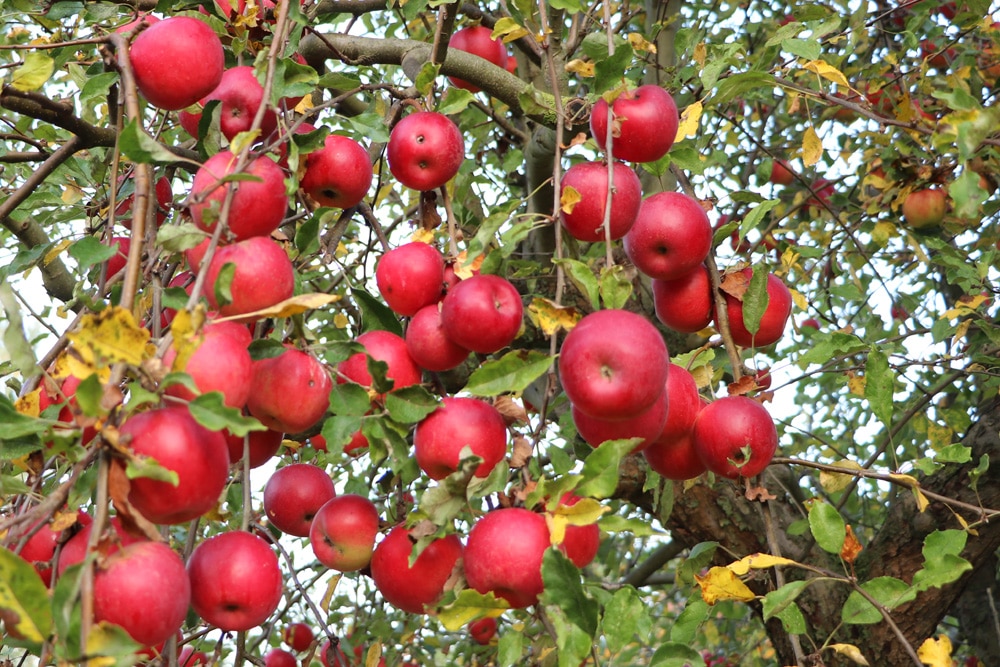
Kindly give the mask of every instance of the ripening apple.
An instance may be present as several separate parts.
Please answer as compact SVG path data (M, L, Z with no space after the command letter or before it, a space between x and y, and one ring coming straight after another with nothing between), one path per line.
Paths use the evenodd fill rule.
M368 192L373 180L373 174L371 160L366 149L356 141L343 135L331 134L325 138L323 147L308 154L305 160L305 170L300 181L300 187L314 200L322 206L344 209L349 209L361 203Z
M661 159L669 150L675 141L679 124L679 114L673 98L666 90L655 85L644 85L632 90L624 91L615 98L611 105L613 120L612 153L615 158L631 162L651 162ZM608 103L603 97L594 105L590 121L591 134L600 149L605 150L608 130Z
M191 606L204 621L224 631L245 631L258 626L265 622L277 608L283 593L283 576L277 556L271 546L261 537L245 531L230 531L214 535L196 546L188 561L187 567L191 585Z
M499 411L490 404L479 399L466 397L444 397L441 406L418 423L413 436L414 453L418 465L431 478L437 480L443 479L458 469L463 450L467 448L483 460L474 473L478 477L487 477L497 464L504 459L507 449L507 430L505 421Z
M256 179L222 184L220 180L235 173L238 157L226 149L210 157L196 173L192 185L192 203L189 208L192 218L196 225L208 232L213 230L219 219L223 203L230 191L234 190L227 220L229 232L239 241L254 237L267 237L280 226L288 206L282 169L268 156L253 158L241 172Z
M450 289L442 302L441 321L446 336L456 344L475 352L490 354L497 352L510 344L517 336L522 325L523 309L520 292L507 280L497 275L479 274L461 281Z
M174 16L155 23L135 37L129 49L129 56L138 89L151 105L167 110L179 110L191 106L214 89L221 80L225 66L223 49L220 39L208 24L198 19L185 16Z
M57 530L52 522L47 521L30 536L25 542L18 553L22 558L33 566L46 586L50 586L53 573L53 565L52 561L57 547L64 534L69 535L70 530L78 525L82 528L92 522L92 518L80 509L76 516L76 521L67 525L65 516L59 517L62 527ZM13 549L21 542L21 536L8 543L9 549ZM36 522L24 530L34 529L40 522ZM27 526L30 524L21 524Z
M561 221L566 230L576 239L587 242L605 241L604 220L608 197L608 164L601 162L581 162L570 167L561 179L562 195ZM609 222L610 240L621 239L634 224L642 201L641 184L635 172L621 162L615 161L613 168L613 189ZM572 203L569 187L579 196L579 200Z
M464 141L458 127L449 117L436 112L422 111L409 114L400 120L392 129L386 149L387 159L391 173L403 186L422 191L433 190L443 185L456 175L464 159Z
M478 56L499 67L506 69L508 64L508 55L506 47L501 38L492 38L492 30L486 26L479 25L462 28L454 32L448 44L449 47ZM451 84L459 88L465 89L474 93L479 92L480 88L466 81L456 77L448 77Z
M711 248L713 233L709 218L699 202L686 194L675 192L659 192L643 201L635 222L624 238L624 247L627 255L639 271L652 278L664 280L673 280L691 272L704 262Z
M218 248L207 269L205 284L205 296L211 308L224 317L246 314L271 307L292 297L295 284L294 269L288 255L280 244L268 237L258 236ZM220 301L217 291L223 290L218 279L229 274L223 271L227 264L233 265L232 278L229 284L229 301Z
M913 228L919 230L929 229L938 226L944 218L947 208L947 196L944 190L936 188L926 188L911 192L905 198L902 205L902 211L903 217L907 224Z
M656 316L664 325L682 333L696 333L708 327L712 323L714 301L709 270L703 263L692 270L672 280L653 279L651 283Z
M582 318L566 337L562 345L558 361L559 376L564 390L571 403L583 413L600 419L625 419L639 414L654 404L662 395L667 379L669 359L666 345L658 330L643 317L628 311L611 309L594 312Z
M239 133L249 131L261 105L266 104L263 87L259 82L252 66L244 65L230 68L224 72L218 85L207 95L200 100L199 106L203 108L209 102L218 100L220 104L219 124L221 133L231 142ZM198 128L203 113L180 111L179 120L183 128L193 137L199 138ZM274 110L269 108L265 110L260 129L260 138L268 138L277 129L277 116Z
M458 536L453 534L430 541L411 565L410 560L417 538L411 536L411 531L401 525L392 529L376 548L371 559L371 575L377 589L388 602L399 609L416 614L423 614L443 596L446 586L462 556L463 546Z
M203 328L200 342L182 367L178 365L176 347L171 347L164 356L164 363L174 371L184 371L190 376L201 394L217 391L223 393L225 405L242 410L251 392L253 375L252 362L248 348L253 337L245 326L236 322L212 322ZM172 384L166 390L165 394L186 400L194 399L196 394L182 384Z
M380 330L370 330L358 336L356 342L365 348L365 353L356 353L340 363L337 368L338 382L352 381L366 387L371 387L373 380L368 369L368 357L387 364L386 378L393 381L393 389L419 384L422 379L422 372L408 352L404 339L392 332Z
M572 417L578 433L591 447L597 447L607 441L634 438L642 438L632 451L635 453L645 448L661 433L667 416L668 394L664 390L651 406L636 415L623 419L604 419L592 417L580 410L574 405L571 409Z
M313 518L309 534L309 540L315 557L326 567L342 572L348 572L360 570L368 565L371 559L379 526L379 516L375 505L368 499L355 494L345 494L334 497L321 506Z
M724 293L730 330L734 342L741 347L765 347L778 341L783 335L792 307L791 292L777 276L769 273L767 277L766 288L768 303L763 313L756 333L750 333L744 322L743 300L735 297L728 293ZM743 277L749 283L753 271L749 267L743 270ZM718 326L718 317L715 318Z
M777 449L778 437L773 420L765 408L758 402L745 396L726 396L710 403L701 410L693 430L696 451L707 469L721 476L733 479L740 477L750 478L760 473L769 465Z
M253 361L253 382L254 390L247 402L248 411L270 429L284 433L300 433L312 427L327 413L332 382L329 371L321 361L307 352L290 348L277 356Z
M441 306L437 302L423 307L413 315L405 333L406 348L414 362L423 369L434 372L446 371L458 367L469 357L470 351L454 342L446 336L441 317Z
M791 185L795 180L795 173L788 163L783 160L773 160L769 181L774 184L785 186Z
M393 311L402 316L412 316L423 307L436 303L442 298L444 278L444 258L435 247L423 242L410 242L385 252L376 265L376 282L382 297Z
M163 467L176 473L178 481L177 485L147 477L139 477L131 480L128 498L137 511L154 523L171 525L187 522L204 514L215 506L228 480L229 457L225 439L220 432L208 430L195 421L186 406L168 406L134 414L126 419L120 428L120 441L138 455L152 457Z
M301 622L294 622L286 625L282 632L282 639L294 652L302 652L307 650L314 640L314 633L312 629L308 624Z
M263 492L263 509L271 524L283 532L297 537L308 537L312 521L318 510L336 494L332 479L324 469L310 463L294 463L277 469L268 479Z
M469 532L463 559L466 578L469 587L483 594L491 592L504 599L514 608L523 608L536 603L544 588L541 572L542 560L545 552L550 546L550 533L545 517L526 509L511 507L494 510L479 518Z

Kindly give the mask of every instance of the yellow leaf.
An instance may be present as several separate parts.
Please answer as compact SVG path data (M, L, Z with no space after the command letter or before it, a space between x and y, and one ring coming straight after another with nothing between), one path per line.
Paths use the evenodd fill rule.
M32 391L18 398L15 404L15 409L18 413L33 417L38 417L40 413L40 395L43 387L39 387Z
M200 334L206 319L204 307L199 304L193 312L183 309L177 311L171 323L170 330L173 337L172 347L176 350L177 354L173 362L171 370L178 372L184 371L191 356L200 346L203 339Z
M552 514L545 515L550 534L550 544L558 546L565 540L565 531L568 524L566 517Z
M492 32L491 37L493 39L501 38L504 43L509 43L529 34L528 30L521 26L512 18L508 17L504 17L497 21Z
M707 47L705 42L700 42L695 47L693 55L694 61L702 68L703 68L707 59Z
M342 297L336 294L316 293L309 293L295 296L278 303L271 307L248 313L222 318L215 321L235 321L256 320L266 318L286 318L339 301Z
M66 335L85 361L96 366L103 366L118 362L122 362L137 366L144 360L151 357L153 350L147 345L150 339L150 332L146 329L139 327L130 311L119 306L112 306L98 313L85 314L81 319L80 328L76 331Z
M78 187L71 183L63 183L63 191L61 197L62 202L68 205L73 205L83 199L84 195L83 191Z
M657 49L655 44L645 39L645 37L638 33L628 33L627 39L634 51L641 52L657 53Z
M680 141L687 137L694 137L697 133L700 119L703 109L701 102L696 101L690 105L682 112L675 141Z
M420 242L428 244L432 244L435 236L433 230L423 228L419 228L411 235L411 242Z
M713 376L713 368L709 365L703 365L690 369L691 374L694 379L699 389L705 388L711 384Z
M475 272L479 269L485 259L485 255L480 255L473 260L471 264L467 264L467 253L464 249L457 256L453 265L453 269L457 277L463 280L467 279L473 276Z
M20 91L33 91L38 89L53 75L55 62L51 57L42 52L31 52L25 56L23 64L14 71L11 78L11 86Z
M880 247L884 247L890 238L897 234L897 227L893 223L885 221L880 221L874 227L872 233L872 238Z
M866 667L868 667L869 664L862 654L859 648L853 645L847 644L832 644L826 647L832 649L837 653L851 660L857 664Z
M809 306L807 299L801 293L794 289L789 288L792 296L793 302L800 310L807 310Z
M602 515L610 511L610 508L591 498L582 498L572 505L559 504L553 511L545 514L550 530L551 543L555 545L561 544L565 536L565 530L567 526L584 526L596 523Z
M833 466L844 469L845 473L830 472L825 470L820 472L820 483L823 489L828 493L836 493L846 488L853 480L856 476L847 471L857 471L863 469L861 465L852 460L844 460L833 463Z
M937 639L929 638L924 641L919 648L917 654L922 663L931 667L953 667L953 663L951 655L952 651L952 643L947 635L942 634Z
M55 245L50 251L46 253L43 259L43 264L47 265L62 255L67 248L72 245L72 241L68 239L64 239L64 240Z
M438 612L438 618L447 630L455 632L477 618L490 617L496 618L509 608L509 604L504 599L496 597L493 593L481 594L472 589L463 589L458 595L454 602L443 608Z
M962 320L956 328L956 331L953 337L953 344L958 344L967 334L970 327L973 322L972 318L968 319Z
M585 78L590 78L595 76L595 63L586 61L579 59L573 59L565 65L565 72L576 74Z
M889 479L912 490L919 511L924 512L929 505L929 501L922 492L918 481L915 477L898 473L889 475Z
M703 577L695 575L696 582L700 588L704 601L711 606L720 601L735 600L747 602L756 598L754 594L737 576L733 571L725 567L711 567L707 574Z
M560 199L560 204L562 212L568 215L572 213L577 203L579 203L582 199L582 194L572 186L563 186L561 190Z
M331 579L328 584L320 603L320 607L323 611L328 612L337 586L343 575L337 572Z
M806 167L810 167L818 163L822 156L823 152L823 148L822 143L815 130L811 125L806 130L803 139L803 144L802 148L803 154L803 162Z
M348 317L342 313L337 312L333 318L333 323L336 328L343 329L347 327L350 321Z
M534 324L540 328L546 336L551 336L560 330L570 331L582 316L572 307L561 306L547 299L536 297L528 307L528 314Z
M776 566L787 565L798 565L796 561L789 559L761 553L757 553L745 557L728 565L727 568L737 575L742 576L746 574L751 570L764 569L768 569Z
M804 65L805 69L813 72L826 79L835 83L840 87L847 89L852 88L844 75L835 67L821 60L813 60Z
M860 375L851 375L848 380L848 386L851 393L858 396L865 396L866 376Z
M973 314L988 298L981 294L973 297L961 297L955 307L947 311L942 315L942 319L952 319Z

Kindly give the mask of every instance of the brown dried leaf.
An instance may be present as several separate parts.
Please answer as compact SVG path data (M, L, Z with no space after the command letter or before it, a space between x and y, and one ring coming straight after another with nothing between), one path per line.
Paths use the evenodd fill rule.
M112 462L109 472L108 487L109 495L123 529L130 535L156 541L163 541L156 526L142 515L133 507L128 499L130 488L130 482L126 474L126 466L122 460L117 459Z
M750 501L758 501L763 502L771 500L776 500L778 497L770 493L766 487L760 486L754 487L748 485L745 492L745 497Z
M508 426L518 423L522 424L527 423L528 419L526 410L509 395L500 395L495 398L492 405L499 411L504 418Z
M720 285L722 291L741 301L745 293L749 286L750 276L745 274L742 270L725 273L722 277Z
M526 465L532 456L533 448L529 440L523 436L518 435L513 438L513 445L510 463L510 468L520 468Z
M743 375L737 382L733 382L728 385L728 392L730 396L738 396L745 395L754 391L758 386L754 377L750 375Z
M841 558L848 563L854 563L863 548L853 531L852 527L849 523L846 527L846 536L841 553Z

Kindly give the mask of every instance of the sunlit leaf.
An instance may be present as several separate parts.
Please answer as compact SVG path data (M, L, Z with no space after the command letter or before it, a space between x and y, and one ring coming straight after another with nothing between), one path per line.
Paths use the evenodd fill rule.
M711 606L721 601L734 600L746 602L755 599L756 595L743 583L733 571L725 567L712 567L705 576L695 575L694 579L701 590L702 596L705 602Z

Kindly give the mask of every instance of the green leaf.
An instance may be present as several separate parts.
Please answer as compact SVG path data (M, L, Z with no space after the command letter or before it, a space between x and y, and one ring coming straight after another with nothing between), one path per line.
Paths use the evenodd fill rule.
M952 200L953 208L952 213L959 218L977 221L981 218L981 205L989 196L989 192L980 187L978 174L970 169L966 169L948 185L948 194Z
M362 416L371 411L371 398L366 388L354 382L347 382L340 384L333 384L330 395L330 411L336 415L343 415Z
M38 90L47 82L54 72L55 60L42 51L33 51L26 54L22 65L13 72L10 85L16 89L25 92Z
M440 609L438 614L438 618L447 630L454 632L476 619L488 616L496 617L509 607L508 603L501 598L496 598L493 593L482 594L470 588L466 588L459 592L455 601Z
M719 84L715 94L710 102L715 105L722 105L751 91L763 88L773 89L777 85L774 76L766 72L754 71L748 71L729 76Z
M740 231L741 237L745 237L750 230L761 228L761 222L765 220L765 216L780 203L780 200L766 200L761 201L746 214L740 224Z
M0 442L5 442L43 433L47 430L49 422L45 420L31 417L17 412L13 403L5 394L0 393ZM0 458L5 458L4 448L0 448Z
M0 548L0 616L4 624L4 641L37 652L51 634L53 623L49 593L38 572L26 561L8 549Z
M592 308L596 310L600 308L599 295L599 284L592 270L587 264L575 259L557 259L552 262L563 268L567 277L579 291L583 295L587 297Z
M158 462L155 458L147 456L136 456L129 459L126 468L126 477L129 479L146 478L167 483L175 487L179 486L179 477L176 471L165 467Z
M667 642L659 646L648 663L648 667L695 667L704 664L704 659L698 651L686 644Z
M21 312L21 306L9 281L0 281L0 306L6 315L6 323L3 336L3 345L12 365L19 370L24 378L34 377L40 372L35 355L33 346L26 332Z
M694 584L694 575L710 565L719 546L719 542L711 541L697 544L690 551L688 556L678 567L676 573L676 577L679 582L690 584Z
M567 610L557 607L549 606L545 609L556 634L556 645L558 649L558 667L578 667L590 654L593 643L592 636L568 619Z
M217 275L215 283L213 287L216 302L220 307L232 303L232 283L235 276L236 265L231 262L226 262L220 269Z
M289 349L277 340L271 339L258 339L251 342L248 348L252 360L256 361L278 357Z
M954 582L966 572L972 569L972 564L960 556L965 547L968 536L966 532L961 530L938 530L926 536L922 551L925 558L923 568L914 574L912 584L916 590L923 591L933 587L941 587Z
M326 448L328 453L333 454L340 453L351 440L356 432L362 428L362 417L353 415L335 415L326 419L322 427L321 435L326 441Z
M825 363L834 358L855 354L869 348L857 335L838 332L827 333L819 330L810 337L811 348L797 360L799 367L805 369L809 364L820 363Z
M581 472L583 480L578 487L578 495L599 499L611 497L617 487L619 466L622 459L630 453L641 440L637 438L606 441L590 453L585 460Z
M778 616L790 606L794 604L794 601L809 584L809 581L793 581L786 584L775 590L771 591L765 595L763 602L763 619L766 621L773 617Z
M911 587L901 580L890 577L880 577L864 583L861 587L879 604L889 610L903 603L915 598L915 593ZM842 621L847 624L875 624L883 621L883 617L879 610L874 606L858 591L852 591L845 603L841 613Z
M117 658L113 664L123 666L133 664L142 658L134 654L143 647L142 645L134 641L124 629L119 626L101 620L91 628L86 640L86 656L105 656ZM101 660L92 660L96 665Z
M512 667L521 659L524 648L524 634L519 632L505 632L500 635L497 650L498 656L497 658L499 667Z
M616 591L610 600L605 605L602 625L608 648L612 653L616 653L639 638L644 638L648 636L652 626L652 619L647 604L633 586L626 586Z
M86 236L71 245L68 251L69 255L76 260L81 269L86 269L97 264L103 263L117 254L117 248L105 244L93 236Z
M97 417L106 412L101 405L101 400L103 396L103 386L97 374L93 373L81 381L74 393L77 403L84 415L91 417Z
M633 49L626 42L616 46L614 54L595 63L595 76L593 93L601 94L619 85L625 77L625 73L633 61Z
M478 396L493 396L503 393L519 393L550 369L553 359L548 354L533 350L516 350L508 353L499 359L487 361L471 375L465 388L469 393Z
M628 532L637 537L643 537L662 534L662 532L655 527L646 518L627 518L617 514L609 514L602 517L598 522L601 531L610 533L619 532Z
M424 63L416 77L414 83L416 89L423 95L429 95L433 87L436 78L439 72L440 68L439 64L428 61Z
M119 145L123 154L134 162L142 164L188 162L188 160L176 155L147 134L136 119L132 119L125 126L119 136Z
M758 264L754 267L749 285L744 295L742 304L743 324L751 334L755 334L760 328L760 323L769 303L769 297L767 287L769 272L768 267L763 264Z
M602 269L600 279L600 294L606 309L621 309L631 296L633 289L633 283L626 273L624 266L617 264Z
M214 431L226 430L234 436L241 437L252 431L263 431L268 429L255 418L243 415L239 409L225 405L224 396L221 392L213 391L198 396L189 402L188 407L193 418L204 427Z
M475 97L471 91L464 89L450 86L447 90L443 98L436 108L437 112L447 115L452 115L461 113L474 101Z
M846 527L843 518L835 507L821 500L815 500L809 508L809 519L810 529L817 543L825 552L840 555L846 536Z
M556 548L549 548L544 552L541 568L544 590L539 599L543 604L560 608L565 612L569 621L592 637L597 631L598 616L597 603L586 595L582 586L579 570L562 551Z
M670 633L670 641L685 644L693 644L701 624L708 618L711 607L699 596L698 596L689 600L671 628Z
M403 424L412 424L420 421L425 417L436 410L441 404L438 399L423 387L419 385L406 386L387 394L385 398L386 409L394 421Z
M550 0L549 5L551 8L559 10L565 10L574 13L582 13L584 10L579 0Z
M362 314L362 331L379 330L389 331L398 335L402 335L402 326L397 315L382 302L367 292L359 289L352 289L351 293Z
M873 345L869 351L865 367L865 397L868 401L875 416L888 427L892 426L894 377L886 355L882 350Z
M807 629L805 618L801 610L796 604L792 603L774 615L780 619L785 630L790 634L802 634L806 633Z
M821 48L818 41L804 39L792 38L781 41L782 48L789 53L805 60L817 60L821 54Z
M322 215L312 215L301 224L296 231L294 239L294 244L300 255L308 255L319 251L319 232Z

